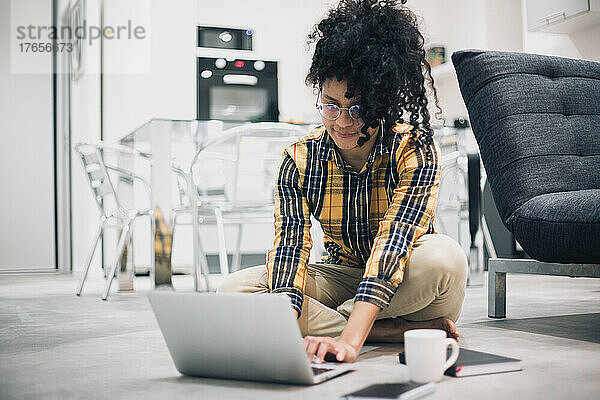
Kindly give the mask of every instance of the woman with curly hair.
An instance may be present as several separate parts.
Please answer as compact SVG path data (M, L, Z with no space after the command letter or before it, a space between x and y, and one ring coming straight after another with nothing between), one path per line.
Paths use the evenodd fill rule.
M306 81L318 91L317 106L324 124L285 149L279 168L276 191L274 248L267 253L267 265L245 269L229 276L220 287L219 292L262 292L283 293L289 296L301 330L308 358L320 363L329 352L339 361L354 362L364 342L402 342L405 330L420 328L443 328L449 337L459 338L454 324L460 314L465 293L467 266L465 254L456 242L434 230L433 223L440 178L439 149L433 140L425 84L427 76L435 93L416 17L401 1L341 0L314 29L308 39L317 45ZM309 265L311 215L320 222L328 255L319 263Z

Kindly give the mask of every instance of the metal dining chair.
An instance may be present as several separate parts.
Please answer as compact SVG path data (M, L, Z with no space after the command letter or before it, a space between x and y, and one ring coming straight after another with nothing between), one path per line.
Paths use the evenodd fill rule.
M224 277L230 273L225 234L225 225L237 225L237 236L234 248L231 272L239 270L241 265L241 241L245 224L273 224L274 194L277 169L284 148L308 132L305 129L292 124L263 122L246 124L229 129L223 135L208 142L199 149L192 162L190 172L191 191L195 198L194 217L197 222L194 229L195 245L201 246L197 224L211 224L216 226L220 273ZM194 260L194 270L198 265L198 260Z
M174 159L172 165L172 169L175 174L178 193L178 204L172 210L172 240L175 244L175 232L177 227L186 225L193 226L193 217L192 206L195 200L191 194L193 189L189 174L184 171ZM202 244L199 240L199 235L193 234L193 240L199 242L194 244L198 253L194 259L193 266L194 282L195 290L198 291L198 284L197 277L203 277L206 291L211 291L209 279L209 269L207 257ZM199 275L196 266L197 261L201 269Z
M133 222L140 217L153 217L152 209L135 209L125 207L119 199L118 193L109 173L110 170L118 179L131 184L136 180L142 183L149 196L150 187L148 183L141 177L128 170L115 165L107 165L104 160L104 152L112 151L124 154L128 156L144 159L149 159L148 155L127 147L109 146L103 144L80 143L74 146L76 152L80 157L86 176L96 204L100 213L100 219L84 264L84 269L77 288L76 295L80 297L89 269L90 265L99 241L104 235L106 228L115 228L121 230L114 259L106 276L106 282L101 296L102 300L107 300L112 282L127 244L130 240Z

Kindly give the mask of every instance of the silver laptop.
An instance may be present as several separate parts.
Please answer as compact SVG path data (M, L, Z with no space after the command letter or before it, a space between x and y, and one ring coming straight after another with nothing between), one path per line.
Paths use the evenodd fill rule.
M151 305L177 370L185 375L302 384L316 384L349 371L348 365L331 363L312 364L308 361L298 325L293 315L290 300L286 295L264 294L208 294L153 291L148 295Z

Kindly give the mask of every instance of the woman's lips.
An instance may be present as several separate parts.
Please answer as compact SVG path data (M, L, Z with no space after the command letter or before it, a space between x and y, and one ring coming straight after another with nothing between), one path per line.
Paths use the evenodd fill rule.
M353 137L356 133L344 133L336 131L335 130L336 135L340 136L342 138L349 138Z

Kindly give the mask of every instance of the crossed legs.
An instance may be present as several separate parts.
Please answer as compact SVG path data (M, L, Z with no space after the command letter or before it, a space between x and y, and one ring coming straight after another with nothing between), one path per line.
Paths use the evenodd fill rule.
M448 336L458 338L458 334L454 325L460 314L465 293L467 270L467 262L464 252L454 240L442 234L423 235L414 244L405 271L403 281L392 299L388 308L381 310L367 340L373 342L402 342L404 331L417 328L436 328L446 330ZM362 269L328 264L309 264L303 308L298 322L302 335L339 337L354 306L354 295L363 273ZM219 289L220 293L228 292L265 293L269 291L267 284L267 272L265 266L258 266L242 270L228 276Z

